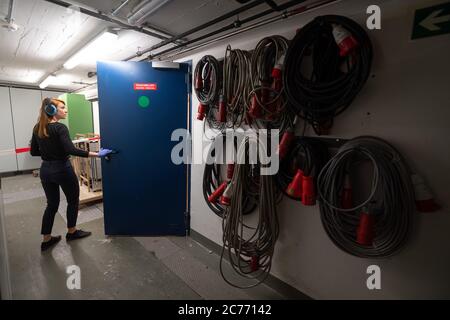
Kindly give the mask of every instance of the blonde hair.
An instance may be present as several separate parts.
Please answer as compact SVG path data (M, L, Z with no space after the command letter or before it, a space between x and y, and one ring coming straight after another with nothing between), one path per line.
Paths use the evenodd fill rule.
M48 115L45 110L45 108L48 104L52 104L56 106L60 103L63 103L65 106L65 102L62 100L54 98L44 98L41 104L39 118L38 116L38 121L34 128L34 132L38 135L39 138L45 138L49 137L47 127L53 116Z

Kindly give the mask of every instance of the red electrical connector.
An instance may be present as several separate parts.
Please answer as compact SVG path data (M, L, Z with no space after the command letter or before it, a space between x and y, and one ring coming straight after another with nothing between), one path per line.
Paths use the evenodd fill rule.
M231 204L232 190L232 185L233 184L229 183L223 194L220 199L220 203L223 205L228 206Z
M290 128L284 132L282 138L278 147L278 151L279 159L282 160L287 154L289 150L289 148L292 142L295 138L295 136L294 132L292 128Z
M415 196L416 208L419 212L435 212L441 208L435 201L431 191L421 176L417 174L414 174L410 177L414 187Z
M349 31L340 25L333 24L332 27L333 28L332 33L336 43L341 51L339 53L341 57L342 57L346 56L358 46L358 42L357 41L352 35Z
M219 109L217 121L222 123L226 122L226 107L224 97L225 96L221 95L219 97Z
M208 201L211 203L215 203L219 197L223 194L227 186L227 182L223 182L208 198Z
M316 199L315 188L313 178L312 176L307 176L303 175L302 182L302 203L307 206L314 206L316 203Z
M230 181L233 177L234 170L235 166L234 162L233 164L228 164L227 167L227 180Z
M288 186L286 190L286 193L291 196L291 197L300 199L302 196L302 186L303 176L303 172L301 169L297 169L296 175L295 175L293 179Z
M360 218L359 225L357 229L357 235L356 240L358 244L365 246L372 246L375 233L375 218L373 214L366 211L368 211L369 210L365 209L361 213Z
M344 182L342 194L341 203L341 207L344 209L349 209L353 207L352 190L352 188L349 174L347 173L344 178Z
M257 255L253 255L251 258L250 264L250 268L252 272L254 272L258 270L259 268L259 257Z
M207 111L207 108L208 106L201 103L200 103L198 107L197 118L198 120L203 121L204 118Z
M261 116L261 107L259 103L258 104L257 93L255 92L252 97L251 101L251 105L248 112L251 117L256 118L260 118Z
M272 70L271 77L272 75L273 81L272 88L278 92L280 92L282 87L282 71L284 63L285 56L283 54L278 60L273 69Z

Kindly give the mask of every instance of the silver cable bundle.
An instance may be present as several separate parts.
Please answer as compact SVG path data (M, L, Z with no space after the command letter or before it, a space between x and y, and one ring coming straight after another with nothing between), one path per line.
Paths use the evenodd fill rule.
M276 190L274 185L273 176L267 175L260 175L259 216L257 226L253 227L247 226L244 222L242 199L244 192L245 183L248 178L248 171L251 170L249 166L242 164L237 164L231 181L233 194L230 207L225 212L222 223L223 233L223 245L220 263L220 269L222 276L226 282L233 286L240 288L248 288L256 286L261 283L266 279L270 272L275 246L279 232L279 226L276 205ZM255 280L249 285L243 286L234 283L225 276L223 269L223 260L227 254L232 268L243 278ZM244 163L251 143L258 143L257 139L246 137L239 146L237 155L238 163ZM258 147L262 148L261 143Z
M250 52L238 49L233 49L228 45L226 50L223 68L223 93L226 105L228 127L240 127L244 118L246 93L249 87L250 67Z
M358 257L373 258L390 256L397 252L405 243L411 229L414 210L414 191L411 181L409 168L397 150L383 140L373 137L365 136L355 138L344 144L337 153L323 168L319 175L317 188L321 199L320 203L321 219L326 232L335 245L348 253ZM358 205L342 206L343 189L345 189L346 177L356 163L369 159L373 165L373 172L370 195Z

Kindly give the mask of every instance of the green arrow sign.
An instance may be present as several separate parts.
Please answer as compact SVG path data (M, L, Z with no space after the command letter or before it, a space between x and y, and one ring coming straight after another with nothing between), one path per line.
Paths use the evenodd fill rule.
M416 10L414 19L412 35L411 39L415 39L450 33L450 2L446 2L441 4L429 7Z

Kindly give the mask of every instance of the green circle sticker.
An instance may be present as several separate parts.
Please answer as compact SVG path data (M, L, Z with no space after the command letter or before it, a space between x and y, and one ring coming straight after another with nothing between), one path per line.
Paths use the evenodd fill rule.
M150 102L148 97L146 96L140 96L138 100L138 103L140 107L145 108L149 106Z

